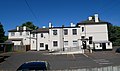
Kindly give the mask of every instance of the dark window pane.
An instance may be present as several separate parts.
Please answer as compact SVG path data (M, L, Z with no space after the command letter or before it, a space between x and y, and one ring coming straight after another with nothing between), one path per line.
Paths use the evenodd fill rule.
M44 43L40 43L40 47L44 47Z
M77 35L77 29L72 29L73 35Z
M64 35L68 35L68 29L64 29Z
M84 31L84 27L82 27L82 33Z
M58 42L57 41L53 41L53 45L54 47L58 46Z
M92 37L89 37L89 44L92 44Z

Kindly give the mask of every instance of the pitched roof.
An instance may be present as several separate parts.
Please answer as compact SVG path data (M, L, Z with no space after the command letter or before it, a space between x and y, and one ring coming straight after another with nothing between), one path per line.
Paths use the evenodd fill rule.
M78 22L76 26L81 25L91 25L104 24L108 24L108 22L102 21L101 20L98 22L93 21L95 20L87 20L83 21L79 23Z
M19 27L19 30L15 29L10 30L7 32L22 32L23 31L23 27ZM26 28L25 32L26 31L31 31L33 30L27 27Z
M33 30L32 33L49 33L49 28L40 28L36 30Z
M75 26L82 25L92 25L103 24L107 24L109 23L101 20L99 19L101 18L98 18L99 22L95 22L95 17L94 16L90 16L92 17L92 20L88 20L88 19L84 21L82 21L76 24L78 25Z

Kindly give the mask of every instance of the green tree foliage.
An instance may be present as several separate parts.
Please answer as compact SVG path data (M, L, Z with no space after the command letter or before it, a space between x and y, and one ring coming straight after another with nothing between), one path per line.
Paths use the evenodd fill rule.
M108 31L109 39L113 44L115 46L119 46L120 44L120 27L118 26L113 26L113 25L109 23L108 26Z
M33 30L35 30L39 28L36 26L31 22L27 22L25 23L24 23L21 25L22 27L25 26Z
M3 26L0 22L0 43L3 43L5 40L5 34L4 36L5 33L3 27Z

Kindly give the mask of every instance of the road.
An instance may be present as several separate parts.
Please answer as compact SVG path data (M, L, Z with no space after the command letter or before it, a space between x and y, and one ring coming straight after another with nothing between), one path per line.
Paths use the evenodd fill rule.
M0 70L10 70L15 71L19 66L25 62L30 61L48 61L50 64L51 70L57 70L72 69L88 68L107 66L116 65L120 65L120 61L119 63L120 58L120 54L116 54L116 53L110 51L106 52L102 51L103 52L94 52L91 54L92 53L80 54L70 54L66 55L68 54L64 55L51 55L51 54L49 55L46 53L34 51L29 51L31 52L23 52L13 53L9 56L11 57L6 58L4 62L0 63Z

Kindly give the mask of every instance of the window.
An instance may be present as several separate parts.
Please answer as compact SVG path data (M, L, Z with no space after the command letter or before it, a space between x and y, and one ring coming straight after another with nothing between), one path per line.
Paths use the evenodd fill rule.
M72 29L73 35L77 35L77 29Z
M43 37L43 33L41 33L41 39Z
M81 39L84 39L85 37L86 36L81 36Z
M20 32L20 36L22 36L22 32Z
M54 47L58 46L58 42L57 41L53 41L53 45Z
M53 35L57 35L57 30L53 30Z
M68 35L68 29L64 29L64 35Z
M89 44L92 44L92 37L89 37Z
M44 47L44 43L40 43L40 47Z
M34 44L34 41L33 42Z
M82 27L82 32L84 32L84 27Z
M15 36L15 33L13 32L11 32L11 36Z
M68 41L64 41L64 46L68 46Z
M73 46L77 46L77 41L75 39L73 42Z
M110 46L110 43L108 43L108 46Z

